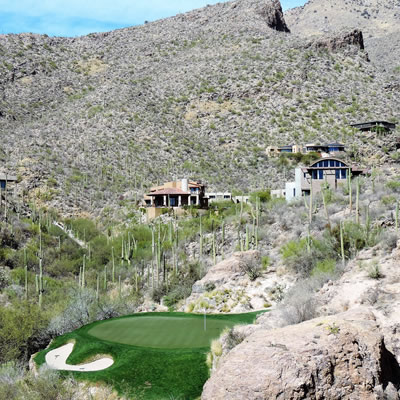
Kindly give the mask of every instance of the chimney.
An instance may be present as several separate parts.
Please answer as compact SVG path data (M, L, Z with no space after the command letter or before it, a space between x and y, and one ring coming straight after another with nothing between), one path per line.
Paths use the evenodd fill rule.
M182 179L182 183L181 187L182 191L188 192L188 179Z

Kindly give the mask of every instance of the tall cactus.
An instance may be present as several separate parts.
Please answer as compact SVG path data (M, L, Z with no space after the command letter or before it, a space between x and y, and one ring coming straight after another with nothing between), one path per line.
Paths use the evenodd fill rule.
M200 238L199 249L200 257L202 256L203 252L203 237L202 222L202 218L200 214L200 232L199 230Z
M43 285L43 271L42 264L42 260L40 257L39 262L39 308L43 307L42 306Z
M86 255L84 254L83 258L82 275L81 285L83 289L85 286L85 267Z
M25 300L28 300L28 268L26 264L24 270L25 274Z
M97 274L96 285L96 301L99 302L100 281L100 277L98 272Z
M330 231L331 227L331 226L329 214L327 207L326 193L327 189L328 188L323 188L321 192L322 194L323 204L327 221L327 225Z
M114 252L114 248L113 246L111 250L112 252L112 281L114 284L115 278L115 263Z
M344 243L344 239L343 224L344 223L340 222L340 239L341 251L342 265L345 266L345 260Z
M312 181L312 177L311 180L310 187L309 204L307 204L306 200L306 196L304 196L304 203L307 210L308 208L309 215L309 217L308 220L310 226L312 222L312 217L314 213L315 213L317 208L313 206L313 192Z
M352 184L351 180L352 176L351 169L350 167L348 170L347 182L348 182L349 200L349 204L350 214L352 211L352 204L353 206L352 199Z
M360 184L359 177L357 177L356 182L356 223L359 224L359 200L360 188Z

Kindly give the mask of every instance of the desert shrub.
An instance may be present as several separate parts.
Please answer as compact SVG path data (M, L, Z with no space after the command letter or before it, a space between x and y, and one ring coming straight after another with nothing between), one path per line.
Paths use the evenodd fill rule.
M386 206L391 206L395 204L397 200L395 196L391 195L387 195L389 196L384 196L381 198L381 202Z
M379 262L378 264L377 260L373 260L371 264L368 269L368 277L374 279L379 279L383 276L381 272Z
M152 292L151 293L151 297L154 302L161 303L161 299L167 294L167 289L165 285L160 285L160 286L153 288Z
M258 198L259 199L261 203L265 203L269 201L270 201L271 197L270 190L268 189L264 189L266 190L261 190L254 192L253 191L250 195L250 200L252 203L256 203L256 199Z
M41 312L36 304L31 304L27 302L20 302L16 302L7 307L0 307L0 364L19 359L22 360L27 360L34 349L32 349L34 339L44 328L47 322L45 313Z
M79 387L77 383L70 378L65 380L60 375L57 371L45 367L41 367L39 376L35 376L29 372L19 386L19 398L24 398L34 400L50 399L65 400L75 399L78 394Z
M334 249L334 243L329 235L325 235L321 241L314 238L305 238L298 240L293 240L286 243L281 249L282 258L285 262L285 265L295 272L305 277L309 276L311 272L316 266L318 262L330 258L334 259L338 256Z
M4 267L0 267L0 290L3 289L9 285L10 281L9 275L5 268Z
M380 236L379 239L380 244L383 249L390 253L391 251L397 247L397 243L399 238L397 234L393 232L384 231Z
M282 316L286 324L290 325L297 324L316 317L316 303L314 295L315 289L304 281L294 287L286 294L285 299L282 305Z
M222 346L221 342L217 339L213 339L211 343L211 350L212 354L218 357L222 355Z
M69 294L68 298L70 299L65 309L51 320L48 327L48 331L51 336L58 336L70 331L74 330L82 326L91 322L94 320L94 312L97 311L97 301L94 291L87 289L82 290L72 289Z
M262 267L258 260L249 260L249 261L241 263L240 266L242 272L246 273L251 281L253 281L257 279L257 278L261 276L263 268Z
M72 226L73 231L77 233L80 239L84 240L88 242L97 236L101 234L100 233L96 226L94 222L88 219L82 218L79 218L71 220L66 220L67 227L68 226Z
M326 259L317 262L316 265L311 272L311 275L314 276L320 274L332 274L335 272L336 264L336 260L332 259Z
M213 291L216 287L215 283L213 282L207 282L205 285L205 291L209 292Z
M269 266L271 261L269 256L262 256L261 260L262 268L264 271L267 270L268 266Z
M14 399L18 398L19 389L18 384L24 377L24 371L22 367L14 362L9 362L0 366L0 400Z
M388 182L387 181L386 186L387 188L396 193L400 193L400 180L393 180Z
M172 307L179 301L184 299L190 295L191 293L191 287L186 285L187 286L184 286L176 285L172 290L168 292L168 294L163 298L163 302L168 308Z
M346 221L343 225L343 235L344 249L346 258L351 258L355 256L357 252L367 247L375 246L379 237L380 231L379 227L371 227L369 224L365 225L358 224L352 221ZM337 254L341 254L340 235L340 228L338 225L332 228L331 233L334 240L334 247Z
M244 334L237 331L233 328L231 328L228 333L226 337L226 346L228 350L228 351L232 349L242 342L245 338L245 336Z

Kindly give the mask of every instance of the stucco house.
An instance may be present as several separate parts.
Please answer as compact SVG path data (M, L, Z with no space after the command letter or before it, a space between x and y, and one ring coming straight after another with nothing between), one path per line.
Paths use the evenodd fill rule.
M9 175L4 173L0 173L0 188L2 191L5 190L10 183L14 183L17 181L17 177L13 175Z
M144 197L144 204L147 208L147 214L149 218L154 218L162 214L162 209L168 208L172 209L176 212L184 206L196 205L204 208L208 206L208 201L205 195L205 185L198 181L193 181L186 179L181 179L183 180L167 182L162 185L150 188L150 190Z
M340 184L345 184L350 173L352 178L366 172L366 171L356 166L351 165L340 159L335 157L328 157L317 160L307 167L300 167L295 169L295 182L287 182L285 188L285 197L288 202L296 198L300 198L304 195L309 195L312 189L314 194L320 192L323 186L327 184L333 189L336 190Z

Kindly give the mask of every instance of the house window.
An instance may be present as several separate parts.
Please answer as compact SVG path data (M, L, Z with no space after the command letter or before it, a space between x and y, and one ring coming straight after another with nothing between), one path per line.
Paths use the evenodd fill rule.
M316 170L312 170L312 179L317 179L317 175L318 171Z
M338 169L336 169L335 172L336 179L340 179L340 170Z
M329 165L329 161L327 160L326 159L323 163L323 167L328 167Z
M323 170L319 170L318 173L318 179L321 179L319 180L323 179L324 173L324 171Z
M175 197L171 197L170 200L170 206L174 207L177 206L177 199Z
M331 167L335 167L335 161L334 160L330 160L329 162L329 166Z
M347 177L347 171L348 170L344 169L339 170L341 171L341 179L346 179Z

